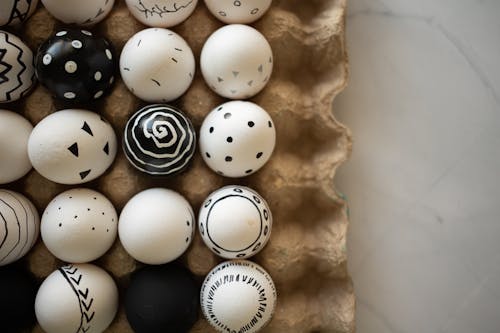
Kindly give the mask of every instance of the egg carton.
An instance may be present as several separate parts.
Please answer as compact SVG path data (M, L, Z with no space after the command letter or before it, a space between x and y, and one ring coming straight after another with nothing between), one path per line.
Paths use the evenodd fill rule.
M239 180L223 178L207 168L198 153L188 171L172 178L154 178L140 173L127 163L124 153L119 151L116 161L106 174L85 186L98 190L109 198L119 211L134 194L151 187L171 188L183 194L197 211L207 194L223 186L236 183L254 188L266 198L272 210L275 220L270 241L265 249L252 259L266 268L275 281L279 295L276 313L264 332L354 332L354 318L355 298L346 263L346 237L348 218L346 201L334 190L333 181L337 167L347 159L351 148L350 131L335 120L331 113L332 100L346 85L348 70L344 33L346 0L274 0L271 9L262 19L253 25L266 36L272 46L275 59L275 70L267 88L251 100L267 110L275 121L278 136L275 153L267 165L255 175ZM100 113L111 122L120 140L128 118L144 104L131 94L118 79L110 95L87 108ZM132 17L123 0L119 0L110 15L92 30L107 37L119 52L130 37L145 27ZM210 110L225 101L206 86L198 69L190 90L175 104L190 116L197 130ZM204 42L211 33L221 26L201 2L188 20L173 29L186 39L198 60ZM6 187L27 194L41 212L52 198L70 187L51 183L32 170L27 177ZM46 89L39 85L21 102L4 106L18 111L35 124L49 114L65 107L52 98ZM61 26L40 4L31 19L19 30L10 30L21 37L33 50ZM132 259L117 240L111 250L95 263L112 274L121 290L125 290L131 273L141 265ZM221 260L210 251L197 234L190 248L180 259L201 280ZM53 257L40 239L31 252L21 261L40 281L64 263ZM122 305L116 318L106 332L131 332ZM201 316L191 332L215 332ZM37 325L33 332L42 332Z

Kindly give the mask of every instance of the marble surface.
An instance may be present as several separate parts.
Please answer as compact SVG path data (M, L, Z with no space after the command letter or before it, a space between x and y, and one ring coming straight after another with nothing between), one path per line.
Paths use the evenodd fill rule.
M500 0L350 0L347 24L351 71L350 85L334 104L336 117L352 129L355 143L352 158L338 173L336 186L350 199L351 227L349 235L349 268L354 280L357 297L357 331L361 333L398 332L495 333L500 331L500 23Z

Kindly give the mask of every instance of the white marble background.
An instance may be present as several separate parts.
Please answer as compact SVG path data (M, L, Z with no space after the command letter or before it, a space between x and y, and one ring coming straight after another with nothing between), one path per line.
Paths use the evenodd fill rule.
M335 102L336 116L353 130L355 143L352 158L340 171L337 177L337 187L349 197L352 222L349 237L350 271L354 280L357 297L357 329L359 333L435 333L500 333L500 0L349 0L348 30L347 34L351 66L350 86Z

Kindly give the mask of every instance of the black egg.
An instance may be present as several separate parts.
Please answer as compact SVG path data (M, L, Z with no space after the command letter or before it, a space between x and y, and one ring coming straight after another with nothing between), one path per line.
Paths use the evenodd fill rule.
M34 323L35 317L34 306L37 289L37 285L33 277L26 271L10 266L0 267L0 331L9 333L20 332L29 327Z
M131 326L136 333L179 333L188 332L198 318L199 296L199 287L192 273L185 268L174 264L157 266L147 266L132 274L130 285L126 292L125 301L126 316Z
M66 29L58 32L42 44L38 50L35 61L36 77L57 98L68 102L83 103L98 99L107 93L114 81L115 63L115 54L112 46L105 38L95 37L91 32L84 30Z
M196 133L191 122L183 112L176 108L168 105L157 104L147 106L138 111L130 118L125 128L123 148L127 158L135 168L152 175L161 175L165 176L179 173L186 169L195 152L196 144Z

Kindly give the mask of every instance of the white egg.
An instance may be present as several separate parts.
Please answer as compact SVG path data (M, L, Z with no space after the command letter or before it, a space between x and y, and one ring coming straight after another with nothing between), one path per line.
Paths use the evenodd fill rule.
M46 208L42 216L41 225L41 237L50 252L58 258L66 262L77 263L90 262L100 257L109 250L116 238L117 233L118 219L116 211L113 205L105 196L98 192L88 189L81 188L69 190L60 194L53 199Z
M267 162L273 153L276 141L276 133L273 121L266 111L254 103L242 101L232 101L221 105L209 113L204 120L200 130L199 140L201 153L206 164L213 170L221 175L229 177L243 177L255 173Z
M265 37L255 29L249 26L238 24L225 26L214 32L208 39L202 48L200 63L203 76L208 86L215 92L224 97L232 99L247 99L259 93L266 85L271 77L273 66L273 57L271 47Z
M35 82L35 76L33 54L27 45L22 42L19 38L12 34L4 31L0 31L0 103L6 103L15 101L26 95Z
M35 311L38 322L43 330L48 333L62 332L95 333L101 333L109 326L116 314L118 307L118 289L112 277L104 270L94 265L88 264L75 264L61 267L49 275L43 282L38 291L35 302Z
M119 238L126 251L135 259L143 263L155 265L171 262L181 256L188 248L193 238L195 221L193 211L188 201L181 195L171 190L159 188L144 190L131 198L122 210L119 220Z
M251 23L261 18L268 10L271 4L272 0L244 0L238 1L232 0L205 0L205 4L213 15L223 22L231 24L237 23L244 24Z
M174 26L179 24L188 18L193 12L196 7L198 0L126 0L126 3L133 16L142 23L148 26L166 28Z
M0 184L6 184L18 180L27 174L32 168L27 152L28 140L33 128L30 122L18 114L10 111L0 109Z
M207 276L201 288L200 300L203 313L208 322L219 332L240 332L253 333L258 332L264 328L272 318L276 307L277 295L276 289L271 277L262 267L252 262L243 260L237 260L224 262L214 268Z
M14 0L4 0L0 2L0 27L5 26L11 26L23 23L32 15L36 8L39 0L24 1Z
M83 26L91 26L101 21L109 14L112 9L114 4L114 0L88 0L84 1L78 0L41 0L47 10L57 19L67 24L73 24Z
M171 30L159 28L150 28L136 33L126 44L121 54L120 61L120 71L125 84L134 95L147 102L168 102L176 99L185 93L191 84L195 73L195 60L191 48L183 38Z
M200 233L206 245L216 254L227 259L243 259L251 257L261 251L267 243L270 237L272 228L272 214L267 202L256 192L248 187L238 186L226 186L210 194L199 211L198 224Z
M48 116L36 125L29 139L28 146L28 154L34 168L43 176L52 181L63 184L79 184L93 180L100 176L110 167L116 155L117 145L116 136L110 124L98 114L87 110L70 109L56 112Z
M24 196L16 192L0 189L0 225L0 266L6 265L18 260L26 254L34 245L38 237L40 230L40 222L38 212L34 205Z

